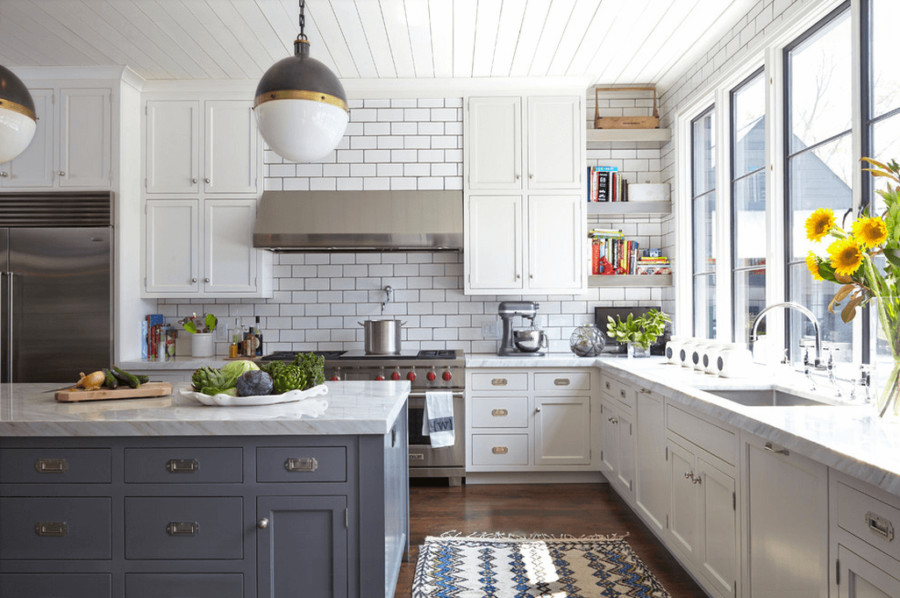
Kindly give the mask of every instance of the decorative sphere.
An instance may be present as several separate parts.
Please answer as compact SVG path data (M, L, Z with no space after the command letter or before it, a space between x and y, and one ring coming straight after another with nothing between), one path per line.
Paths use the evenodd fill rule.
M280 156L292 162L308 162L323 159L337 146L344 134L349 118L348 112L339 107L321 102L297 99L284 99L265 102L257 106L255 111L259 129L268 146Z
M598 355L604 349L606 342L606 338L596 326L592 325L587 325L576 328L573 332L570 338L570 348L576 355L584 357L593 357Z
M32 141L36 128L33 99L24 83L13 73L7 68L0 66L0 164L8 162L20 155Z

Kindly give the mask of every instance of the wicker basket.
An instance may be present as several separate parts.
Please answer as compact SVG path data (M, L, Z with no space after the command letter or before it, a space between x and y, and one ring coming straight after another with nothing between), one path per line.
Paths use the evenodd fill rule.
M605 88L597 87L595 90L595 106L594 129L650 129L659 128L659 115L657 103L657 97L655 87L617 87ZM653 116L637 116L603 117L599 116L599 91L609 92L630 91L653 91Z

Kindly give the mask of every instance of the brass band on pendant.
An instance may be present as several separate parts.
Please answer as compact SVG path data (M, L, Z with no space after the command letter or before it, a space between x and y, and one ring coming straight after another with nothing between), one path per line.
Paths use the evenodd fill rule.
M0 99L0 108L4 108L24 115L32 120L36 121L37 120L35 112L24 105L4 99Z
M344 100L336 96L321 92L317 92L305 90L277 90L261 94L255 98L254 108L268 101L288 99L297 99L321 102L339 107L348 113L349 111L347 104Z

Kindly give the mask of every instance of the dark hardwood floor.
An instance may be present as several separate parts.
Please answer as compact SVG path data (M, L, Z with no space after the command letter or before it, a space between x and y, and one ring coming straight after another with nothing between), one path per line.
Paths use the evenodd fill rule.
M543 533L552 535L569 534L576 536L594 534L627 533L627 541L674 598L700 598L706 595L646 527L607 484L485 485L447 487L444 480L413 480L410 490L411 534L411 561L402 565L396 598L410 598L418 547L428 536L454 530L464 535L475 532L500 532L518 534Z

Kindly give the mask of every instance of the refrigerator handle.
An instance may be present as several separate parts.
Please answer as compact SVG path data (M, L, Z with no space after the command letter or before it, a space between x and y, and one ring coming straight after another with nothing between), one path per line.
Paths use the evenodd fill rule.
M2 329L0 332L0 342L7 341L6 361L7 381L13 382L13 288L14 272L4 272L7 279L7 295L6 300L7 330L4 338Z

